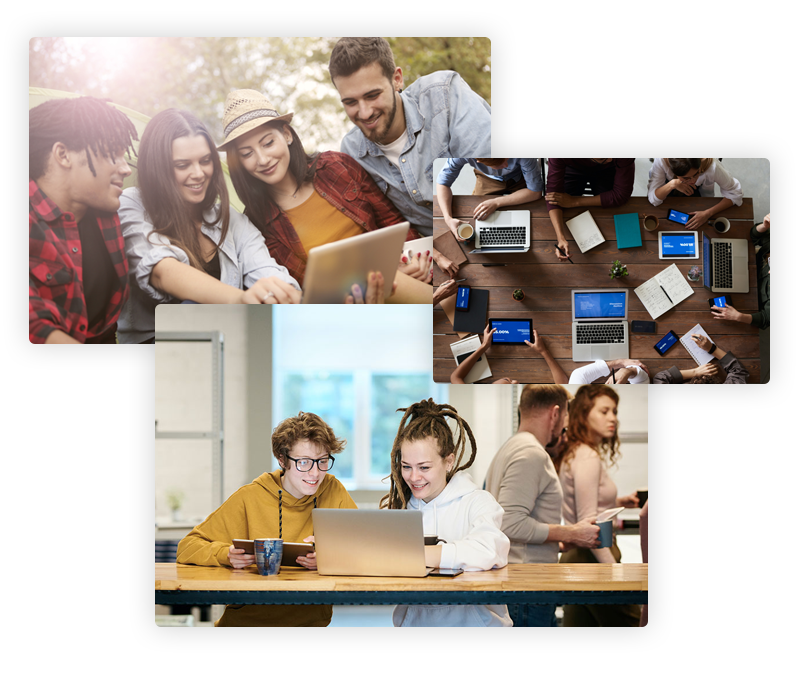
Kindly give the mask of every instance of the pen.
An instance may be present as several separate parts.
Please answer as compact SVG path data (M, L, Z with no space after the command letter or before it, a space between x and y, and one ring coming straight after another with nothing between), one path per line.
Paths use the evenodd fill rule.
M506 266L508 266L506 264L496 263L485 263L481 266L486 267Z
M615 369L613 368L612 367L611 372L612 384L616 384L615 379Z
M567 257L567 253L564 249L559 247L558 244L555 244L555 248L561 251L563 255L567 258L569 263L573 264L572 260L568 257Z
M456 280L453 282L457 283L462 282L468 280L468 278L465 278L463 279Z
M673 301L665 290L663 286L661 285L660 284L661 289L672 304L673 306Z

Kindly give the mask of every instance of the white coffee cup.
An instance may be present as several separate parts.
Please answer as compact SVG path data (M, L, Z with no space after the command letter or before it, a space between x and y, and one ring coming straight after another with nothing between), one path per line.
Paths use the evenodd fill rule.
M729 230L730 226L729 220L724 217L717 217L713 222L713 226L715 230L719 233L725 233Z
M459 224L457 231L459 237L463 240L468 240L472 238L474 234L474 229L472 225L467 223Z

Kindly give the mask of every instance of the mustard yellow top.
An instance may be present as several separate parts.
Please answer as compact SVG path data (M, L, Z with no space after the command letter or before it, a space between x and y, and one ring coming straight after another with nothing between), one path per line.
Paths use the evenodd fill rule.
M308 200L296 207L285 212L299 238L306 253L315 247L358 235L364 233L364 229L324 199L318 192L314 191Z

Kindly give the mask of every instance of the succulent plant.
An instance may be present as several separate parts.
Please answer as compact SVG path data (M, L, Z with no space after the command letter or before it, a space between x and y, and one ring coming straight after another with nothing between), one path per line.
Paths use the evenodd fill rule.
M627 267L618 260L614 260L614 261L609 273L611 279L620 278L624 277L629 275Z
M515 289L512 294L513 299L517 301L522 301L525 297L525 295L522 289Z

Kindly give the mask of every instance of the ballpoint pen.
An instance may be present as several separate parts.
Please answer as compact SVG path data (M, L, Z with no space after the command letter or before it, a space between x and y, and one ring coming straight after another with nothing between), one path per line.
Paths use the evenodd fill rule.
M564 249L559 247L558 244L555 244L556 249L560 250L562 253L567 259L569 263L573 264L572 260L567 256L567 252Z

